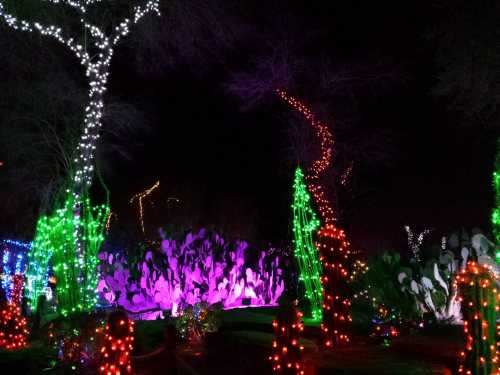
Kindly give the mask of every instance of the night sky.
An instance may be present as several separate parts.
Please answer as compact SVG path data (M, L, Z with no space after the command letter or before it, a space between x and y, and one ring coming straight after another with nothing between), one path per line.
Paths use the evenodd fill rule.
M435 63L436 45L426 36L440 17L439 9L417 2L383 2L349 1L342 4L314 5L304 2L287 2L287 12L300 21L305 30L320 27L322 31L316 40L312 39L308 48L315 53L319 50L334 60L359 59L374 55L393 61L403 67L397 84L366 96L359 105L360 120L366 128L390 130L393 141L387 151L390 157L389 165L371 169L362 166L355 170L358 185L366 186L366 194L350 203L342 222L355 246L370 251L399 246L405 237L402 225L409 224L421 229L431 227L440 235L452 229L479 227L488 230L489 208L492 202L491 175L494 153L494 137L471 126L465 128L439 97L430 94L439 73ZM129 49L122 48L113 63L110 94L134 104L143 114L151 129L139 139L141 146L135 150L132 163L111 157L111 173L107 173L106 180L112 194L111 205L123 221L134 221L136 213L128 203L130 197L161 179L161 192L153 196L148 221L166 225L173 210L182 215L183 206L192 215L190 225L219 227L252 239L281 242L290 238L290 201L293 169L285 163L288 144L285 135L287 108L278 102L269 102L243 111L241 101L226 91L223 85L232 71L251 59L249 47L232 56L226 64L212 64L199 74L181 65L174 69L166 67L164 74L149 75L139 71ZM256 30L269 23L272 17L263 18L264 10L258 8L252 16ZM165 206L168 197L177 197L182 200L177 207ZM163 22L170 22L165 15Z

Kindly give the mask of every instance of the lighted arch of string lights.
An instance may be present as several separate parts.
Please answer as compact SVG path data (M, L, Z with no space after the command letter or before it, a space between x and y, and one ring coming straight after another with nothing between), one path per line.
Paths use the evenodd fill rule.
M284 90L279 89L275 92L286 104L296 111L308 121L320 143L321 154L319 158L313 162L306 176L308 188L315 202L322 221L322 226L317 233L317 246L320 253L320 259L322 263L323 274L321 280L323 291L323 320L321 326L324 338L324 346L329 347L347 342L349 338L346 332L347 326L352 319L349 312L351 303L348 296L347 283L349 279L348 263L351 254L350 245L343 230L337 227L336 223L337 219L331 203L320 181L321 176L330 166L332 161L334 141L333 136L328 126L315 118L314 114L307 106L297 99L291 96Z

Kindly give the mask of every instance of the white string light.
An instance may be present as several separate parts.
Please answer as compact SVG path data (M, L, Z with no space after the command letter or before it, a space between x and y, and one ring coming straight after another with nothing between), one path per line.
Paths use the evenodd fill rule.
M111 35L107 35L98 27L89 23L80 17L80 23L90 32L91 42L99 51L96 55L91 57L82 44L76 42L75 38L65 35L60 27L52 25L47 26L40 23L21 20L6 11L4 4L0 0L0 19L3 19L8 26L16 30L31 32L37 32L42 35L51 37L67 47L75 54L85 68L89 86L88 96L89 100L85 110L84 129L77 147L77 155L75 161L78 166L73 180L77 186L83 183L87 187L91 185L96 145L102 123L104 103L103 96L106 91L109 75L109 69L115 46L123 37L129 34L130 19L126 18L115 27ZM134 7L133 23L136 23L151 11L159 15L159 0L149 0L143 5ZM54 4L64 4L74 8L85 14L88 6L101 1L99 0L45 0Z
M405 229L407 233L408 239L408 244L410 248L413 253L413 257L416 262L420 262L420 247L423 242L424 238L427 234L431 232L431 229L426 229L423 231L418 235L416 240L415 240L413 232L409 226L404 226Z

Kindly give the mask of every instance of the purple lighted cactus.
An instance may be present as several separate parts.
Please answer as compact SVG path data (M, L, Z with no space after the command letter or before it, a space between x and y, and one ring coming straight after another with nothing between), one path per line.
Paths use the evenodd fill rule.
M176 315L179 308L185 306L191 306L201 302L212 304L221 303L224 308L235 308L245 306L265 306L276 305L284 290L284 277L278 255L268 256L263 250L256 261L250 262L249 257L256 258L245 241L227 242L216 234L210 234L203 229L197 233L189 233L181 244L167 238L162 241L161 249L153 256L153 251L147 251L143 261L138 264L140 277L136 281L130 277L127 260L122 257L106 253L101 253L101 276L98 287L99 294L110 303L121 306L130 311L137 312L140 319L155 319L161 315L161 310L171 310L172 315ZM147 315L139 313L148 309Z

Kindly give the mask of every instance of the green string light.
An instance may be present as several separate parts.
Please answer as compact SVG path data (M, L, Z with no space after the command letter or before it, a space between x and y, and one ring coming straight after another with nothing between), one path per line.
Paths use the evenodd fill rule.
M57 282L57 293L58 311L63 315L79 311L89 311L94 307L97 300L96 293L98 279L97 270L98 259L97 255L104 238L105 223L109 212L109 205L91 206L89 198L83 198L79 217L74 210L75 205L73 195L69 194L62 208L56 210L52 216L43 216L38 219L36 235L28 259L28 266L27 275L28 281L27 294L31 309L36 311L39 297L44 294L47 286L50 264ZM84 249L82 257L77 253L77 236L81 236L81 243Z
M305 296L309 301L311 305L311 312L313 319L318 321L322 320L323 291L321 284L321 278L322 270L318 252L313 240L313 235L320 226L320 222L311 206L311 199L304 180L304 175L299 166L295 173L295 177L293 189L293 221L294 243L294 254L298 264L300 272L299 281L303 282L306 290Z
M495 192L495 202L494 207L492 211L492 215L491 219L492 223L492 229L496 244L500 244L500 140L499 138L497 148L497 152L494 169L493 176L493 185Z

